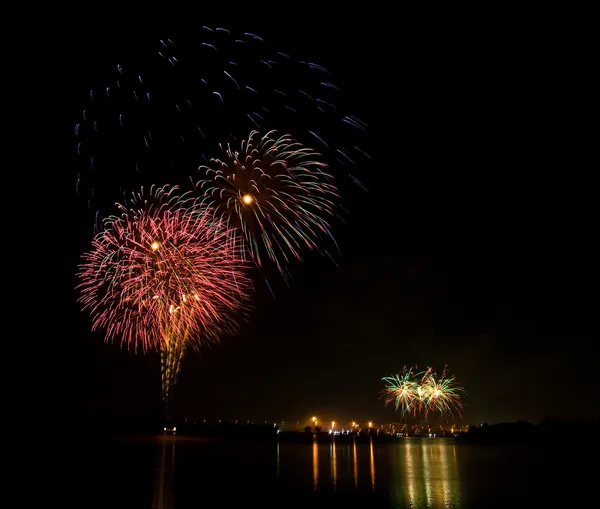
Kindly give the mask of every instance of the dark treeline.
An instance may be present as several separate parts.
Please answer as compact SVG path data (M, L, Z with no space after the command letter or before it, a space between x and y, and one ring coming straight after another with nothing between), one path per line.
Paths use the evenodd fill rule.
M534 424L524 421L501 423L490 425L486 423L470 427L468 432L459 436L458 440L472 443L514 443L543 442L560 438L579 436L597 436L600 429L600 423L589 419L564 419L556 417L548 417L538 424Z

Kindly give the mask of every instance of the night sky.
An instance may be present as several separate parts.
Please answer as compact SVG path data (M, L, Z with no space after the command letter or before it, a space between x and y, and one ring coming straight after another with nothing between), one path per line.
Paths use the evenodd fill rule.
M224 339L222 346L186 355L171 410L180 417L296 421L318 414L323 419L392 421L397 417L379 398L382 377L399 371L404 364L448 368L466 388L464 423L540 420L547 416L598 417L597 398L590 395L595 387L598 285L597 200L588 153L592 138L586 126L586 70L571 46L525 26L463 25L368 23L356 19L333 25L326 20L280 25L252 22L237 26L308 54L331 70L338 84L352 97L355 112L371 126L368 149L373 158L365 180L369 193L353 192L349 198L350 217L333 230L342 251L337 268L329 259L309 255L305 264L294 266L290 288L277 288L275 300L263 289L256 296L256 310L237 337ZM82 411L91 415L107 412L138 416L161 408L159 355L137 355L103 343L103 335L90 333L91 319L80 311L73 290L70 305L79 355L77 380ZM74 167L76 156L73 128L89 88L101 82L132 35L123 29L111 31L110 37L98 29L78 34L68 86L72 102L64 109L64 156ZM75 285L76 263L92 237L91 223L80 217L73 170L72 212L78 235L69 276ZM177 31L168 30L166 37L177 37Z

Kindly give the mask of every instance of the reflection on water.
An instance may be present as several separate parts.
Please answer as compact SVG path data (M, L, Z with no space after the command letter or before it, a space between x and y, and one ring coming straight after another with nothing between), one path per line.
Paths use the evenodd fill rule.
M442 507L461 507L456 446L451 439L434 439L404 438L393 444L378 444L370 438L368 442L347 442L332 438L330 442L319 443L315 437L311 445L312 471L312 490L319 492L346 492L351 490L384 494L398 507L425 507L429 508ZM284 452L281 458L283 472L293 467L298 461L285 453L286 448L302 448L306 451L305 446L292 446L284 444L279 446ZM318 468L323 466L329 463L329 468Z
M411 508L422 507L432 508L439 507L460 507L460 496L455 456L455 445L451 442L435 440L404 439L397 449L396 461L392 463L395 486L393 491L397 503Z
M422 460L422 474L424 482L425 498L429 507L432 501L431 489L430 474L430 470L428 454L428 449L423 442L421 445L423 462Z
M173 486L173 477L175 465L175 437L171 437L163 436L159 448L158 459L155 477L154 492L152 503L152 509L174 509L175 505L174 501Z
M356 440L350 443L344 442L340 443L334 436L328 443L320 442L314 436L311 448L312 462L312 483L314 491L335 491L339 488L345 490L352 486L355 490L369 487L371 491L375 491L375 447L372 440L367 443L357 444ZM322 462L329 462L329 476L320 474L319 465L320 454ZM368 479L362 479L362 485L359 476L359 464L362 458L364 462L368 462L363 471L368 475Z
M371 485L373 492L375 489L375 465L373 447L373 439L371 436L370 441L370 465L371 481Z
M318 478L319 474L318 465L318 442L316 436L313 439L313 487L316 492L318 488Z
M414 507L416 503L416 496L415 483L412 481L418 476L415 473L415 467L413 461L412 447L405 447L405 455L404 459L405 463L406 478L407 496L407 500L410 506ZM403 486L399 485L400 491L402 491L402 487ZM397 498L400 499L401 497L401 493ZM407 444L407 441L404 442Z
M354 488L357 489L358 487L358 469L357 452L357 448L356 443L354 440L353 447L353 468Z
M331 452L330 457L331 455L331 475L333 483L333 488L335 492L337 485L337 469L336 446L336 442L335 438L332 438L330 446Z
M277 478L279 478L280 474L280 449L279 442L277 442L277 450L276 448L277 454L276 452L277 458Z
M565 500L563 507L576 507L575 499L593 485L592 475L586 460L575 456L577 448L553 445L547 449L532 447L480 447L458 444L450 439L404 438L392 443L379 443L375 440L329 439L304 443L246 443L184 437L163 436L141 440L123 441L108 446L91 457L94 474L85 476L93 483L97 507L115 507L165 509L211 507L210 500L218 499L222 507L244 507L260 500L261 508L330 507L338 501L347 509L354 507L434 508L509 507L513 502L520 507L553 507L558 500ZM88 498L80 507L91 507Z
M460 507L455 445L451 441L410 439L404 439L396 444L386 444L383 450L388 455L393 452L392 458L384 472L386 484L390 489L391 499L401 507L425 507L429 508L442 507ZM334 437L329 443L320 443L315 436L312 443L312 487L314 491L334 491L347 489L376 491L375 445L371 437L367 444L354 441L350 444L339 445ZM164 436L159 438L156 465L152 509L175 509L175 500L173 489L173 480L176 469L175 456L177 437ZM282 474L296 468L297 458L285 455L286 444L281 445L277 442L274 453L276 479L280 480ZM320 478L319 456L324 454L321 460L330 462L330 479ZM337 452L341 446L342 456L347 456L346 469L339 469ZM363 479L359 478L359 466L362 451L365 464ZM181 447L191 447L183 443ZM378 455L382 446L378 445ZM307 450L301 445L302 450Z

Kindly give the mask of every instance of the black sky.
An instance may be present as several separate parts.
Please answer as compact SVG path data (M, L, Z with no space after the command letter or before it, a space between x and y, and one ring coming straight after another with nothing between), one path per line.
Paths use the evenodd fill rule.
M465 422L528 420L537 422L547 415L598 417L598 406L594 397L598 302L597 192L592 184L591 135L587 125L589 70L578 54L577 42L562 36L560 30L510 23L451 24L365 22L358 18L335 24L323 19L285 25L249 22L247 29L310 55L329 68L353 98L356 112L371 126L369 149L374 158L368 172L369 193L352 195L350 220L335 231L343 254L338 267L315 256L296 268L290 289L281 288L274 301L266 292L257 295L256 311L239 336L225 340L221 347L186 357L173 404L175 414L199 418L299 420L315 413L323 418L393 420L395 414L378 399L382 378L407 365L448 367L467 388ZM89 333L90 319L79 312L74 291L70 303L79 355L80 404L84 412L146 413L161 406L158 356L138 356L102 342L102 335ZM75 163L74 125L89 87L103 79L117 52L131 42L132 32L106 27L77 33L68 88L72 99L64 112L64 149L66 160ZM78 234L69 278L73 281L77 259L90 240L91 228L77 217L79 208L73 191L73 213Z

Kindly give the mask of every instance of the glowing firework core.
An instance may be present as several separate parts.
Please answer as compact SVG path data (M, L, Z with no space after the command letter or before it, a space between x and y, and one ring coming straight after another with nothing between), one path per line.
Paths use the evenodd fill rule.
M160 243L155 241L150 246L153 251L155 251L159 249L160 245Z
M242 200L244 204L249 205L254 201L253 197L249 194L245 194L242 198Z

